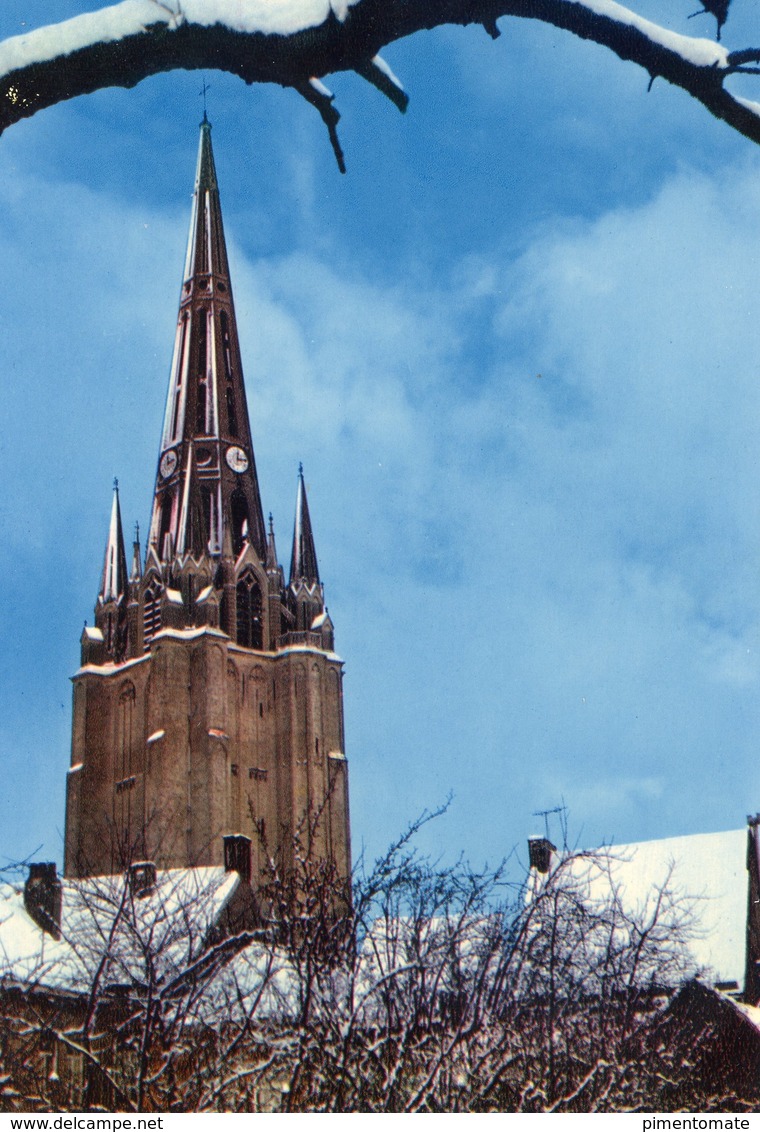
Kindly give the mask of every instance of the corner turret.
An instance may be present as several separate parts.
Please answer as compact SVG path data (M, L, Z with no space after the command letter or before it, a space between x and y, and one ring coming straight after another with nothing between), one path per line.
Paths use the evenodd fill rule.
M95 622L103 637L103 652L114 661L122 660L126 649L126 612L128 593L128 579L125 548L120 509L118 481L114 480L112 505L100 587L95 609Z
M317 558L303 472L303 465L299 463L298 483L288 593L288 606L294 618L294 630L299 633L316 631L313 624L324 612L324 592L320 581Z

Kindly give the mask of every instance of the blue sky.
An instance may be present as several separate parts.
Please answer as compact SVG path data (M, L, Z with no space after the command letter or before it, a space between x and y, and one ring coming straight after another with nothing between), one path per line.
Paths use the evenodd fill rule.
M303 460L323 577L345 676L354 847L376 853L417 814L453 793L449 814L424 832L426 848L494 862L543 825L532 813L566 802L572 837L586 845L734 828L760 807L760 499L757 454L760 441L760 151L670 88L595 47L538 24L504 20L499 42L475 28L420 35L384 52L412 98L406 117L355 76L333 76L349 173L340 177L318 115L292 92L258 87L212 72L209 101L264 508L273 511L281 559L289 554L298 462ZM0 436L0 568L5 598L0 650L0 818L4 858L60 857L65 774L69 759L70 687L83 620L92 620L114 475L120 478L124 522L147 524L194 176L202 75L179 72L56 107L12 128L0 139L0 258L7 272L0 300L0 353L5 425ZM70 0L5 0L0 36L99 6ZM650 2L643 12L685 32L711 34L712 21L685 20L695 4ZM747 0L736 0L723 39L740 48L758 39Z

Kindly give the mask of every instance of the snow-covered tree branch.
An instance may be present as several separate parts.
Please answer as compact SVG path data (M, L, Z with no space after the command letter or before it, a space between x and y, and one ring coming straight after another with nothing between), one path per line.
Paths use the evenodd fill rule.
M340 164L342 159L335 129L338 117L330 92L319 80L332 72L353 70L382 91L403 111L408 100L402 85L378 54L384 46L411 34L446 24L481 24L492 37L498 36L497 19L508 16L540 20L612 49L622 59L638 63L653 79L661 78L684 89L712 113L752 140L760 143L760 105L730 92L725 81L737 72L759 74L760 49L729 50L711 40L680 35L643 18L611 0L291 0L124 0L120 3L0 43L0 131L47 106L109 86L131 87L152 74L175 69L223 69L249 82L270 82L293 88L317 107L327 126ZM728 5L706 4L722 24Z
M702 970L691 946L699 939L698 898L679 888L675 866L657 883L644 871L642 894L620 879L625 856L606 849L582 853L552 850L521 876L518 867L474 870L463 861L444 866L415 851L415 835L435 814L425 813L373 864L358 863L349 902L344 879L295 841L293 873L272 868L269 882L257 895L266 913L255 927L244 928L251 892L244 877L218 867L156 871L149 861L130 864L124 875L63 880L52 915L39 888L0 884L0 1110L28 1112L106 1111L149 1112L545 1112L758 1111L756 1011L692 977Z

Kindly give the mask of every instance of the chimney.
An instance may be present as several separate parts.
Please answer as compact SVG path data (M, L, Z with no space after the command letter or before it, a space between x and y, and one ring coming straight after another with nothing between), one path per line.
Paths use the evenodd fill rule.
M224 835L224 866L226 872L237 871L243 882L250 885L251 881L251 841L247 836L240 834Z
M552 853L556 851L556 848L547 837L529 837L528 842L530 867L536 869L539 873L544 874L548 873L551 865Z
M61 937L62 893L61 882L57 875L56 863L46 862L29 864L29 874L24 889L24 905L28 914L42 930L58 941Z
M133 896L139 898L144 897L152 893L155 888L157 879L157 870L154 862L144 861L131 864L128 868L127 875L129 887Z

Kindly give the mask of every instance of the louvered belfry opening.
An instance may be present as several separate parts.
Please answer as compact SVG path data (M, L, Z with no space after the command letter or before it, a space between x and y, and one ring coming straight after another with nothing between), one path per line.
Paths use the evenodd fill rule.
M144 591L143 618L143 637L144 649L148 649L153 638L161 627L161 610L160 593L149 588Z
M262 614L263 606L261 589L252 571L246 571L242 578L238 581L236 589L237 643L245 648L254 649L261 649L263 645L262 622Z

